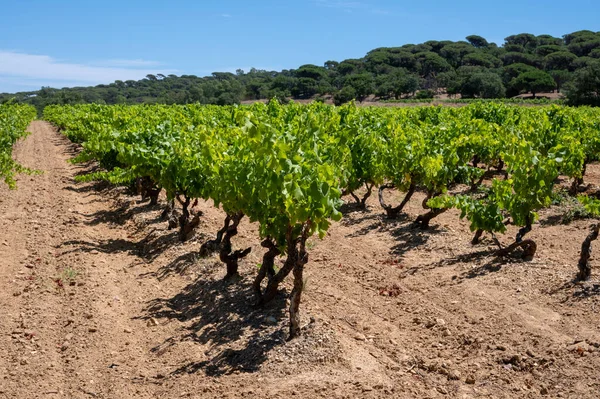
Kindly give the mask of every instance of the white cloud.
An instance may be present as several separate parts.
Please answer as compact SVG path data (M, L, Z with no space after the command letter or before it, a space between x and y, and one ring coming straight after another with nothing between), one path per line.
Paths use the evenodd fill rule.
M5 87L30 86L34 82L55 87L66 87L80 85L88 85L105 84L120 80L138 80L143 78L148 74L157 74L161 73L166 75L178 72L174 70L158 70L150 66L159 64L151 61L139 60L109 60L90 65L62 62L58 61L47 55L35 55L10 51L0 50L0 83L8 81L8 84L4 83L0 86L0 92L6 91Z
M231 14L223 13L225 14L220 14L221 17L226 18L232 18L232 15Z

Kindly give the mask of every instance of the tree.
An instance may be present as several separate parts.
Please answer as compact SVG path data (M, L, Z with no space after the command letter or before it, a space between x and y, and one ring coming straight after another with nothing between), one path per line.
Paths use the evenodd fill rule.
M559 52L551 53L544 58L544 64L546 70L569 70L572 68L572 64L577 58L577 56L567 51L561 51Z
M575 72L567 93L567 98L570 105L589 105L600 106L600 61L597 61Z
M480 66L491 69L492 68L497 68L502 66L502 61L499 59L487 53L481 52L475 52L466 55L463 59L463 65Z
M517 63L527 64L528 65L535 66L537 61L535 57L529 54L518 52L509 52L504 54L501 58L505 66Z
M405 51L398 51L400 52L390 53L390 62L392 66L396 67L405 68L409 70L414 70L417 66L417 61L415 57L412 53Z
M464 42L457 42L445 46L441 49L440 54L443 57L455 68L462 65L463 59L466 55L475 52L476 50L473 46L468 43Z
M318 81L312 78L304 77L297 79L295 84L290 93L295 97L302 98L308 98L318 93Z
M423 76L434 76L438 73L445 72L451 70L452 68L444 58L435 53L431 52L427 52L421 53L415 55L419 62L422 77Z
M568 70L553 70L548 72L550 75L554 80L556 84L557 92L560 93L561 89L561 87L571 79L572 75Z
M419 80L417 76L411 73L405 69L399 69L390 74L388 79L390 83L391 91L396 99L399 99L402 95L406 94L413 93L419 88Z
M297 69L295 75L299 78L308 78L316 80L319 80L327 77L327 72L324 67L320 67L315 65L307 64L308 65L303 65Z
M492 72L486 72L479 72L472 74L466 79L461 88L461 95L464 97L495 98L501 98L505 96L506 90L499 75Z
M587 56L592 50L600 48L600 36L597 36L585 41L579 42L572 42L568 47L569 51L580 57Z
M532 71L521 73L514 81L512 85L522 92L524 90L532 93L533 98L535 98L537 93L544 91L553 90L556 85L553 78L547 73L539 70L534 70L536 71Z
M330 60L328 62L327 60L324 64L325 69L330 70L335 70L339 64L339 62Z
M356 92L353 87L349 86L344 86L341 90L334 94L334 104L338 106L353 100L356 98Z
M353 88L356 94L356 98L361 102L368 96L374 92L374 80L372 75L368 73L361 73L347 76L344 86L349 86Z
M575 70L586 68L588 66L596 62L597 62L597 60L591 57L579 57L574 60L572 64L572 69Z
M505 45L515 44L520 45L528 49L531 49L536 47L538 43L538 39L535 35L527 33L520 33L522 34L512 35L505 38Z
M536 55L540 56L541 57L545 57L550 54L563 51L565 50L565 47L557 45L542 45L538 47L537 47L535 51Z
M471 35L466 37L466 39L470 44L476 48L485 48L489 46L489 44L486 39L480 36L476 35Z
M588 30L582 30L570 33L563 36L565 45L568 45L572 43L580 42L589 40L595 38L596 34L595 32Z
M358 73L362 70L364 70L364 64L362 61L354 59L349 59L341 62L337 67L337 72L342 75L348 75L354 73Z
M598 48L593 50L592 50L589 55L589 57L593 58L600 59L600 48Z
M506 44L504 47L504 49L508 52L514 52L523 53L527 53L527 51L523 45L517 44Z
M543 34L545 35L541 35L537 36L538 45L540 46L553 45L558 46L562 46L564 43L563 39L551 36L552 35Z
M441 73L436 76L436 81L437 87L445 88L447 94L452 95L458 94L460 92L460 88L462 83L462 79L460 78L455 70L450 71Z

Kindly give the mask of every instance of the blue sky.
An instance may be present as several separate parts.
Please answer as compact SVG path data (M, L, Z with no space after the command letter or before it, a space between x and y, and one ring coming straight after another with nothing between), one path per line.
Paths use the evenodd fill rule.
M253 67L272 70L294 68L307 63L321 65L326 61L360 57L373 48L423 42L427 40L462 40L466 35L477 34L501 45L505 36L524 32L559 36L580 29L600 30L600 0L572 0L568 2L555 0L451 1L334 0L260 1L223 0L219 1L187 0L156 1L122 0L89 1L85 0L0 0L0 92L38 89L42 86L60 87L109 83L115 80L139 79L150 73L207 75L214 71L234 71L239 68L247 70Z

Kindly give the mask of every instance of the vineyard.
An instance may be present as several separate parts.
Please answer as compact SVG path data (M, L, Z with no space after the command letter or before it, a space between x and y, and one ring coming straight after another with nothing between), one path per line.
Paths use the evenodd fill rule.
M498 247L497 256L507 256L519 248L523 260L532 260L538 245L531 239L525 239L537 217L537 212L552 203L557 179L561 176L571 181L569 193L576 196L585 179L586 165L600 155L600 111L588 108L573 109L564 107L522 108L493 103L478 103L462 108L429 107L401 109L359 108L349 105L336 108L320 104L284 106L274 102L246 107L194 106L50 106L43 112L46 119L60 127L70 140L83 143L83 151L75 161L98 161L104 170L83 176L81 180L103 179L113 183L130 184L137 181L142 198L149 197L155 204L161 191L165 190L168 203L162 216L173 227L178 227L181 241L188 239L200 222L201 212L191 210L198 199L209 200L226 212L223 228L215 233L216 238L203 244L203 252L217 251L226 268L226 280L237 275L239 262L251 249L235 249L233 240L243 217L259 224L259 238L266 249L254 283L257 305L273 300L280 285L291 272L294 278L290 309L290 339L300 331L299 306L304 283L303 270L309 258L306 242L314 233L323 239L332 221L341 220L342 194L349 194L363 210L369 196L378 188L379 201L388 218L397 218L416 191L424 192L423 213L414 220L414 228L427 229L434 218L451 208L457 208L470 223L474 246L488 232ZM584 280L590 277L588 242L581 255L579 278ZM502 244L495 234L505 233L508 224L521 228L507 246ZM386 190L397 189L405 195L400 205L390 205L385 198ZM599 202L584 196L581 200L590 212L598 213ZM283 266L277 270L274 259L285 256ZM588 241L598 236L597 229Z
M0 325L0 397L114 397L331 398L442 397L597 397L600 347L597 310L600 294L592 247L599 234L600 202L600 113L596 108L552 106L528 107L481 101L462 107L380 108L291 103L283 105L274 101L243 106L159 105L113 106L98 105L48 106L41 121L28 122L36 115L28 108L10 105L3 109L3 132L10 132L10 180L0 186L0 295L6 317Z

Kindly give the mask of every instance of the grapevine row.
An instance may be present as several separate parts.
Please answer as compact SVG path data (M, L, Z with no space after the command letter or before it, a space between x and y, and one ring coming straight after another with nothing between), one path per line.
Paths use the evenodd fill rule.
M36 111L34 107L28 105L6 104L0 104L0 180L2 180L7 184L9 188L16 188L15 175L18 173L28 171L12 159L12 150L15 143L21 138L27 135L26 129L29 124L36 116Z
M537 243L523 237L530 231L539 210L550 205L556 178L561 175L572 179L571 190L574 195L583 182L586 164L598 158L600 142L600 112L596 109L559 107L527 108L491 103L476 103L466 107L358 108L351 104L336 108L320 104L282 106L274 101L245 107L229 106L106 106L98 105L52 106L44 109L45 118L60 127L69 138L82 143L83 151L78 157L78 161L97 160L105 170L83 177L88 180L103 179L115 183L128 183L137 179L143 194L156 201L161 190L165 190L169 204L163 216L178 227L180 238L185 241L199 223L200 214L192 211L195 199L211 200L226 211L224 225L214 239L202 245L205 251L216 250L227 267L227 278L236 275L239 260L248 254L249 249L234 250L232 242L241 219L247 217L258 224L263 247L267 250L254 283L258 303L263 304L274 298L281 283L291 273L295 276L290 308L290 337L299 333L298 309L303 286L303 269L308 260L306 240L313 235L325 236L332 220L339 220L342 194L350 194L362 208L373 191L378 188L379 200L389 218L397 217L416 191L425 192L424 213L415 220L415 227L427 228L432 219L451 207L460 209L462 217L469 219L475 245L485 231L499 244L498 256L522 247L524 259L534 257ZM505 233L507 224L520 226L519 233L510 245L502 246L495 233ZM405 192L404 200L396 206L386 203L386 190L392 188ZM278 256L286 257L282 268L275 270L274 263ZM181 205L181 215L174 215L175 200Z

